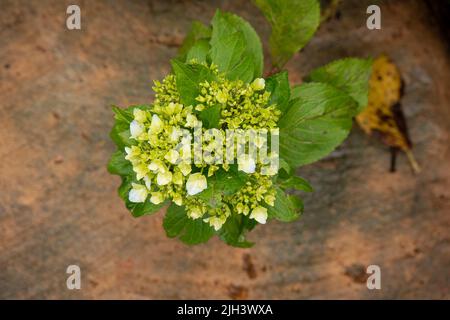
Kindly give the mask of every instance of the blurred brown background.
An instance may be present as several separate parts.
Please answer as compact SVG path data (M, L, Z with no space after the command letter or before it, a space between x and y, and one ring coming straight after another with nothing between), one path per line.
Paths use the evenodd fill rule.
M115 192L120 178L107 174L105 167L114 147L108 136L113 120L110 104L148 103L152 100L151 80L161 78L170 71L169 60L174 56L192 20L209 21L217 7L234 12L249 20L264 39L266 52L270 27L250 1L80 1L32 1L0 0L0 299L25 298L102 299L119 298L182 299L215 298L293 299L308 298L450 298L450 185L449 181L450 73L449 44L428 2L417 0L375 1L382 10L382 30L369 31L366 27L366 7L374 1L347 0L341 5L337 17L324 24L308 46L288 64L291 80L298 83L309 70L332 60L348 56L373 56L387 52L400 67L406 86L402 103L415 147L414 154L423 168L421 175L413 175L404 155L399 155L396 173L389 173L389 151L381 143L364 135L356 125L348 140L327 159L299 170L315 187L315 193L305 195L305 214L299 221L289 224L274 222L257 228L249 235L257 246L245 250L232 248L215 239L204 245L188 248L178 241L166 238L161 224L163 213L138 219L132 218ZM68 31L65 25L66 7L73 2L81 6L82 30ZM380 265L382 274L382 289L370 291L365 286L365 267L371 264ZM78 263L82 273L82 289L71 291L66 288L66 267Z

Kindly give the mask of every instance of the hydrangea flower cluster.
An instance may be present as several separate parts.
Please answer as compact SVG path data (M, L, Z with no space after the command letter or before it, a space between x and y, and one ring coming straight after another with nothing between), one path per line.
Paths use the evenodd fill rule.
M199 103L194 106L181 104L174 74L170 74L161 82L155 81L154 90L156 94L153 106L149 109L134 108L133 114L134 118L129 127L131 139L135 142L133 146L125 148L126 155L125 159L131 162L138 183L133 183L128 197L131 202L138 203L149 201L154 204L160 204L169 199L178 206L185 206L188 217L192 219L202 219L213 227L217 232L231 214L241 214L246 215L260 223L265 223L267 219L267 206L274 206L275 190L272 183L273 175L277 174L278 168L268 164L268 159L254 158L247 154L237 157L237 170L246 173L246 181L238 191L230 195L225 195L213 206L201 195L208 187L208 178L213 176L218 170L230 171L230 162L212 161L218 159L204 157L199 161L191 161L196 155L192 143L192 134L196 128L203 134L202 150L211 151L218 149L217 139L210 139L211 129L202 127L200 113L216 106L220 105L220 115L217 126L213 129L226 136L226 129L275 129L280 113L275 105L269 105L270 93L265 90L265 80L259 77L249 84L239 80L231 81L217 71L215 65L208 66L216 76L216 81L205 81L200 84L200 93L196 99ZM258 148L268 141L264 136L257 136L254 143ZM277 157L276 152L268 153L267 158ZM222 153L226 153L225 145Z

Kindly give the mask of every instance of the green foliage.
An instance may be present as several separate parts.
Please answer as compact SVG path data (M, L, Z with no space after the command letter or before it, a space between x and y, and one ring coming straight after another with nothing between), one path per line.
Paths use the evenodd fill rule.
M295 220L299 218L303 207L301 200L295 197L294 198L287 195L285 193L280 187L276 187L276 198L275 203L273 207L267 205L268 213L269 217L276 219L283 222L290 222Z
M271 92L271 98L270 102L271 104L275 103L280 110L284 113L288 107L290 96L290 88L287 71L284 71L277 74L273 75L266 79L266 90Z
M210 69L205 66L198 64L193 65L184 63L178 60L172 60L172 67L176 77L176 83L180 96L181 103L185 105L195 105L198 103L195 99L200 93L200 83L204 81L212 81L215 77L213 73Z
M358 114L368 103L368 85L371 72L372 60L368 59L346 58L347 59L337 60L332 62L311 72L305 80L315 82L321 82L329 84L345 92L355 100L358 104Z
M130 162L125 159L125 155L122 151L118 150L116 150L116 151L111 157L107 167L108 171L112 174L123 176L128 176L133 174L132 166Z
M186 57L186 61L196 60L197 61L201 63L207 61L208 54L210 50L210 46L208 40L204 39L200 40L194 44L188 52Z
M246 216L242 215L233 215L228 218L226 222L218 232L220 238L225 242L230 245L235 247L248 248L253 246L254 244L246 240L245 236L246 232L252 230L256 225L255 220L250 219Z
M215 15L212 21L212 34L210 42L211 48L210 54L212 62L219 66L219 71L224 72L230 80L240 79L249 83L252 79L262 76L263 66L263 55L261 42L257 34L250 24L238 16L228 13L223 13L218 10Z
M163 226L166 232L167 236L172 238L177 237L186 244L191 245L207 242L214 234L214 229L211 227L201 219L194 220L189 218L186 213L184 207L179 206L172 204L168 209L163 221Z
M305 46L314 34L320 23L320 6L318 0L254 0L255 5L261 10L271 25L272 29L270 40L270 48L273 65L281 69L294 54Z
M324 157L334 150L347 136L352 126L352 117L357 113L357 103L346 93L327 84L321 83L309 83L301 85L295 95L297 98L293 100L288 110L279 123L280 129L280 156L293 167L304 165L318 160Z
M218 128L219 124L220 117L221 107L220 105L216 105L214 106L206 109L200 112L199 117L203 124L203 127L208 128Z
M290 177L284 180L280 180L278 185L283 189L288 189L292 188L300 191L311 192L313 191L313 189L309 182L302 178L297 176L290 176Z

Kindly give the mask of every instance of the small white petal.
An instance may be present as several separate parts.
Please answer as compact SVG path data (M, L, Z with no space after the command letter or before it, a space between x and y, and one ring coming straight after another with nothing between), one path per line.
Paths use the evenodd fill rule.
M173 164L176 164L178 159L179 159L179 153L175 150L170 150L165 156L164 158L168 161Z
M158 133L162 131L163 127L163 123L159 117L155 114L153 114L151 123L150 128L150 132L153 133Z
M149 177L147 176L148 175L144 176L144 178L145 186L148 188L146 189L150 189L151 185L151 181Z
M207 181L205 176L200 173L195 173L190 175L186 183L186 188L188 195L193 195L197 194L201 192L207 188Z
M253 210L250 215L250 219L251 218L262 224L265 224L267 220L267 209L263 207L258 207L254 209Z
M132 138L136 138L142 134L144 132L144 128L142 124L141 124L135 120L133 120L130 124L130 130L131 136Z
M169 171L165 172L159 172L157 176L157 184L161 186L164 185L166 185L172 181L172 173Z
M129 193L129 200L130 202L139 203L145 202L146 199L148 194L147 190L145 186L133 183L132 182L132 186L133 186Z
M223 224L225 223L226 219L227 218L222 217L218 217L212 216L214 217L211 217L203 220L206 222L210 224L214 229L216 231L220 230Z

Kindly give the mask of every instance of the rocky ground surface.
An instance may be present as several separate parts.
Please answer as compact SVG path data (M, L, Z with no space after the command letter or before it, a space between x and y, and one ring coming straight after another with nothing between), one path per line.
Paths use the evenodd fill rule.
M288 64L291 81L298 82L309 70L332 60L348 56L375 56L383 52L389 54L400 67L406 86L402 103L415 147L414 152L424 171L418 175L413 174L404 155L399 156L397 173L389 173L389 151L381 143L364 135L356 125L348 140L327 159L299 169L298 173L309 179L315 188L315 193L305 195L305 214L299 221L289 224L273 222L252 232L249 238L257 243L252 249L234 249L213 238L208 244L190 248L166 237L161 225L163 212L136 220L129 215L116 193L120 178L108 174L105 167L114 146L108 136L113 120L110 106L150 102L152 98L151 80L161 78L170 70L169 59L174 56L192 20L209 21L217 7L237 13L250 21L263 37L266 49L270 29L262 16L249 1L78 1L82 11L82 31L70 31L65 28L66 8L72 1L26 1L0 0L0 298L54 298L75 299L80 298L195 299L199 298L240 299L365 298L450 298L450 185L449 181L450 73L449 47L428 8L422 1L378 1L382 11L382 30L369 31L366 27L366 7L374 1L345 0L336 18L324 24L309 45ZM66 267L72 264L80 265L82 272L82 290L69 291L66 287ZM380 265L382 273L382 290L367 290L365 268L372 264Z

